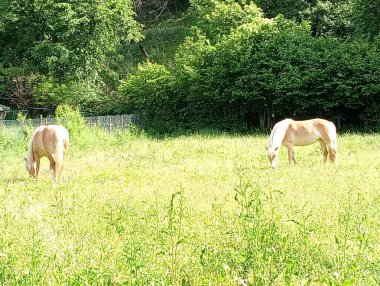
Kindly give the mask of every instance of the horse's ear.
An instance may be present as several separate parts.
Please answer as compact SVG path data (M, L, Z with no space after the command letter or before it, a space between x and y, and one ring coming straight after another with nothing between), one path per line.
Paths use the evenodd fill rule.
M276 151L277 151L279 147L277 147L273 150Z

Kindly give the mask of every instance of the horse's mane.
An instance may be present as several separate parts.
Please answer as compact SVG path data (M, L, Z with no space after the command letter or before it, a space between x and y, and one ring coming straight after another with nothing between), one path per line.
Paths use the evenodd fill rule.
M36 134L42 130L46 126L39 126L34 132L30 141L29 141L27 153L26 157L26 161L29 169L31 163L32 164L35 160L33 150L33 141L35 140Z
M284 138L286 134L288 128L292 120L293 119L285 119L275 124L272 130L269 138L268 147L269 149L278 147L281 145Z
M30 141L29 141L27 153L26 157L26 161L28 169L30 168L30 166L34 161L33 147L33 143L34 137L36 132L34 132L32 137Z

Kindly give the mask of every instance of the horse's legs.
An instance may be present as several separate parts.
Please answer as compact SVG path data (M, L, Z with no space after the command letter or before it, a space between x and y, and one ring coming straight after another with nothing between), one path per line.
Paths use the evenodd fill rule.
M38 176L40 165L40 158L37 156L35 156L36 160L35 158L36 166L35 173L35 177L39 177Z
M63 151L63 155L58 153L57 151L56 151L53 156L54 167L53 172L54 170L54 180L57 184L60 179L63 168L63 159L64 153Z
M63 164L61 163L57 164L56 165L56 175L57 181L60 180L61 175L63 168Z
M294 150L292 147L291 153L292 159L295 164L297 163L295 159L295 155Z
M50 162L50 168L53 172L53 178L55 182L57 181L56 176L56 171L57 165L54 159L54 157L50 156L48 158Z
M292 161L296 164L296 162L294 152L293 146L286 147L288 148L288 155L289 165L290 165Z
M330 160L334 163L337 163L337 150L332 146L330 145L332 144L328 144L327 146L326 144L328 151Z
M328 150L324 141L320 139L319 142L321 146L323 155L323 160L325 164L327 161Z

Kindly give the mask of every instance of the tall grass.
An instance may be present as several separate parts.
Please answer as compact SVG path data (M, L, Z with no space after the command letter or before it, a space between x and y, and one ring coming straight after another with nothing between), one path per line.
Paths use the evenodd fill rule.
M223 134L181 136L174 138L154 139L142 134L126 132L108 134L96 129L86 129L72 137L63 174L63 181L57 186L53 185L47 160L43 161L39 180L29 178L24 169L23 159L28 138L22 132L0 129L0 285L269 285L378 285L380 281L380 249L379 168L379 135L346 134L339 137L339 166L323 163L318 145L296 148L297 165L288 166L286 150L280 150L278 169L270 170L265 153L266 138L262 136L234 136Z

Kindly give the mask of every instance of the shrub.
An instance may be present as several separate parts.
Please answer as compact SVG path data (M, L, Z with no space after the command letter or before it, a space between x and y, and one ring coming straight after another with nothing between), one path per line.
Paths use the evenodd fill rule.
M335 121L337 125L376 126L379 120L379 102L378 97L380 88L379 73L379 38L375 38L373 42L357 39L343 42L333 38L312 38L309 23L297 24L280 16L270 20L262 18L260 12L253 4L229 6L225 3L196 1L199 6L195 11L201 18L192 37L188 37L178 49L175 64L172 69L162 66L148 63L140 66L137 73L131 75L129 79L121 84L120 91L123 97L124 110L137 110L142 111L146 126L155 126L165 131L175 128L195 129L204 128L216 128L224 130L244 130L248 127L269 127L276 121L289 117L296 119L304 119L314 117L323 117ZM238 17L237 9L244 14Z
M174 81L173 77L169 70L162 65L147 62L138 66L138 73L130 76L128 80L122 81L120 86L121 102L117 103L120 112L134 113L139 112L142 116L142 122L147 124L146 127L155 127L160 126L164 129L175 123L172 112L174 112L175 100L172 96L172 85Z
M85 120L82 116L80 112L78 107L72 107L66 104L62 104L64 105L59 105L56 110L56 114L55 114L57 121L58 124L62 124L63 125L67 128L70 133L70 136L76 137L76 136L80 135L83 130L85 129L86 125Z
M55 104L53 105L65 104L73 106L79 106L83 112L103 112L99 107L102 100L99 95L100 93L99 88L94 84L86 82L74 81L69 80L60 83L53 80L47 79L43 79L38 85L36 89L36 103L43 105L48 105Z

